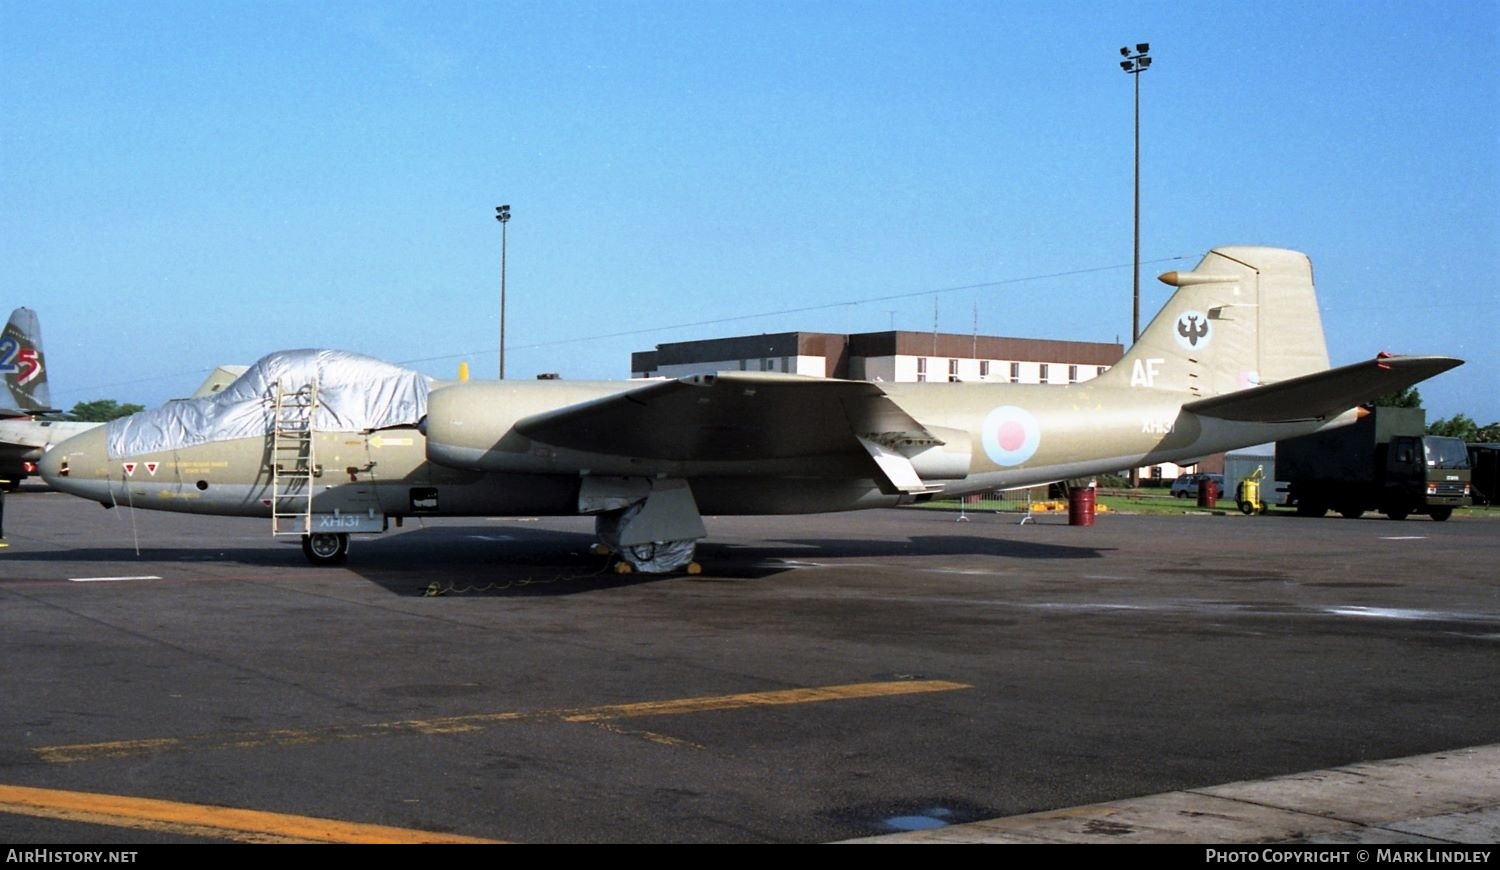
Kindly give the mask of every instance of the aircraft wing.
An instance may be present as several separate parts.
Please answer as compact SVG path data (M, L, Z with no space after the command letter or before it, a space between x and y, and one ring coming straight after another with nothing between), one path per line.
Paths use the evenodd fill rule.
M1393 393L1462 364L1462 360L1437 356L1382 356L1375 359L1300 376L1280 382L1192 402L1183 406L1183 410L1206 416L1245 422L1288 422L1329 418L1382 395Z
M515 429L525 436L552 445L584 451L665 460L754 460L842 453L865 455L861 440L900 438L922 441L937 440L897 405L874 383L772 373L726 372L655 382L620 393L533 415L518 422Z

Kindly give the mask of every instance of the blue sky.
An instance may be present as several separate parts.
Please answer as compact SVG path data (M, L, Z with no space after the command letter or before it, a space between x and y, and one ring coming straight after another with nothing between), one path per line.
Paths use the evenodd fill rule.
M297 346L359 350L448 378L465 359L478 377L496 373L500 239L492 208L508 202L508 376L555 371L571 379L628 377L630 352L670 341L783 330L932 329L1007 335L1112 341L1130 334L1132 80L1119 69L1118 47L1148 40L1155 63L1143 78L1143 320L1168 297L1156 273L1189 266L1216 244L1271 244L1302 249L1313 257L1330 353L1336 365L1386 352L1455 354L1469 363L1420 387L1432 415L1499 420L1500 4L1479 2L1017 4L944 2L281 3L0 2L0 308L30 305L42 319L55 404L106 397L151 405L192 390L210 368Z

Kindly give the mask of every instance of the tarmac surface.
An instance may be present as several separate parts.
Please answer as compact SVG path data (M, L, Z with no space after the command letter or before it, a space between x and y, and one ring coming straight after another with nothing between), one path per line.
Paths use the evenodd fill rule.
M1017 515L903 509L802 517L708 518L701 575L619 576L590 551L592 522L584 519L435 519L355 542L347 567L313 568L263 521L115 510L34 488L7 497L0 567L0 842L41 844L239 841L784 842L1496 842L1500 835L1500 521L1215 515L1101 516L1086 528L1054 516L1019 525Z

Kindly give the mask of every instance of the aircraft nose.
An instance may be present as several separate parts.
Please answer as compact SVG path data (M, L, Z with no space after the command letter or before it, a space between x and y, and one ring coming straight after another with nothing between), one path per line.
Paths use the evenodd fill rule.
M55 445L44 455L38 465L39 472L48 485L57 490L83 497L109 501L109 470L106 446L106 426L100 426L78 434Z

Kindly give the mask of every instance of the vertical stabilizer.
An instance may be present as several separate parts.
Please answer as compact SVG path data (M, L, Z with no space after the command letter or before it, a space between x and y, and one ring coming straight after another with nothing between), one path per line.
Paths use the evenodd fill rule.
M14 310L0 337L0 377L3 377L6 389L0 396L0 412L37 413L51 409L38 320L34 310L22 307Z
M1225 247L1212 250L1190 272L1168 272L1159 279L1178 288L1119 364L1107 374L1115 380L1127 379L1132 386L1180 391L1202 399L1328 369L1328 358L1313 284L1311 264L1306 255L1296 251L1262 247Z

